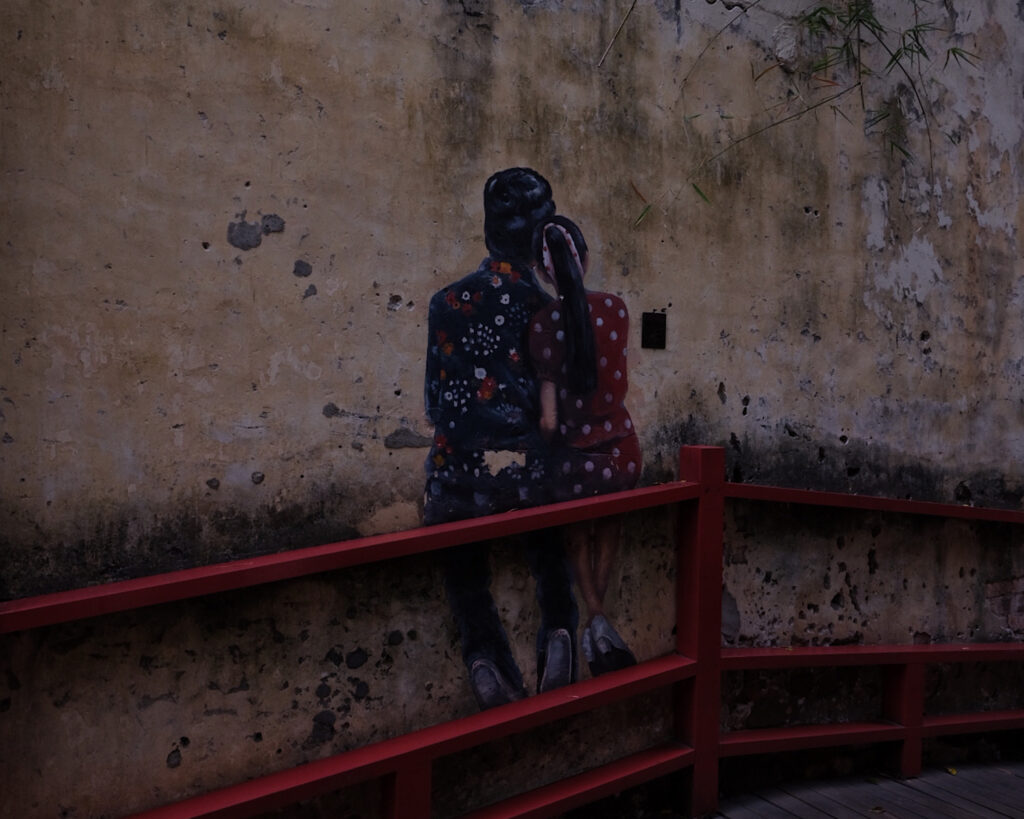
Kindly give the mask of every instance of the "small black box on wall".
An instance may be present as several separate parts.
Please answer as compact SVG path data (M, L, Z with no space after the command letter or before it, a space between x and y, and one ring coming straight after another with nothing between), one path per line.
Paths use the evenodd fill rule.
M665 313L644 312L642 316L641 335L641 347L652 349L665 349L666 345L667 323L667 318Z

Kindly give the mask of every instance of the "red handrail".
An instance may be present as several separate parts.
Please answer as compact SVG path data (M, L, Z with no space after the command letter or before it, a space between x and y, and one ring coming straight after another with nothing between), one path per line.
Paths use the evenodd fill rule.
M725 483L725 493L727 498L778 503L790 503L866 511L875 511L956 519L1024 524L1024 512L998 508L980 507L924 501L781 487L734 483Z
M193 568L13 600L0 603L0 634L6 633L233 590L442 549L451 546L508 536L586 519L656 507L695 497L699 488L683 481L625 492L387 534L383 534Z
M672 688L676 740L480 810L476 816L549 816L651 778L690 769L692 814L711 813L717 806L719 761L726 757L867 742L897 743L902 775L913 775L920 770L923 738L966 732L1024 728L1024 709L935 716L925 713L923 674L928 663L1024 662L1024 645L1017 643L739 648L722 648L720 637L724 504L729 500L809 505L1024 525L1023 512L725 482L724 450L710 447L683 447L680 456L681 481L617 494L288 552L0 603L0 634L256 585L614 514L668 505L677 508L677 646L672 654L630 668L466 718L445 723L161 807L143 814L152 817L247 816L322 794L349 783L379 778L384 785L388 817L419 817L430 813L432 761L444 755L655 689ZM719 722L722 672L834 666L881 667L883 678L883 705L877 720L856 723L803 725L722 733Z

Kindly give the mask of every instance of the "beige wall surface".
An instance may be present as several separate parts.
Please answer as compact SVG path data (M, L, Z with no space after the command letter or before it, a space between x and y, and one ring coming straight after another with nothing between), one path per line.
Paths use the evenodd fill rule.
M92 819L126 815L288 768L477 712L434 555L422 555L343 571L0 636L0 770L5 775L1 819L70 816ZM671 731L671 691L663 690L656 708L625 704L604 709L597 718L584 715L536 731L439 758L434 766L433 801L439 816L452 816L664 741ZM632 536L621 552L607 603L640 662L665 655L674 648L674 546L670 514L645 512L626 519ZM541 618L534 600L536 585L521 557L521 544L494 543L495 600L529 691L536 692L536 637ZM384 815L366 806L367 796L381 796L380 782L364 796L343 789L340 804L319 812L291 809L282 816L366 817ZM590 674L581 661L581 680Z
M724 445L730 479L1020 508L1024 487L1024 289L1022 285L1024 12L1001 0L921 4L929 59L889 71L879 43L864 48L875 74L858 79L848 66L812 67L836 38L814 36L797 20L806 0L719 2L524 0L341 2L334 0L72 0L5 0L0 6L0 275L0 599L418 525L429 435L422 404L427 302L434 291L473 269L484 255L481 186L496 169L528 164L551 180L559 210L582 224L592 250L590 282L623 297L631 311L629 408L643 440L646 484L672 478L680 443ZM0 816L120 816L474 711L436 561L427 556L5 636L0 648L0 770L17 771ZM797 516L735 504L727 517L723 640L738 645L1021 638L1024 585L1020 544L1001 526L923 525L897 516ZM598 720L438 766L439 816L533 784L586 767L585 752L606 753L609 732L624 749L663 738L652 709L642 704ZM608 599L641 661L671 650L674 582L670 526L644 515L625 540ZM535 589L513 546L495 548L495 595L532 691ZM751 686L727 680L723 727L748 727L788 720ZM914 25L912 0L878 0L877 15L892 32ZM641 347L642 313L666 315L666 349ZM339 796L351 812L380 795ZM899 101L904 117L873 113Z
M582 224L592 247L592 286L622 294L632 314L630 408L645 445L645 482L670 478L679 443L725 444L733 479L1013 506L1024 492L1022 223L1023 17L1012 2L928 4L930 61L887 72L878 44L867 54L877 70L858 87L849 68L811 69L829 42L798 25L802 1L762 0L743 13L716 2L393 2L9 2L3 3L0 144L3 294L0 310L0 596L6 597L417 525L428 436L421 403L427 302L432 292L473 268L483 256L481 188L489 173L512 164L533 166L551 180L559 209ZM894 99L904 103L908 155L891 147L869 112ZM657 310L667 316L667 349L640 347L640 315ZM877 2L878 16L894 30L912 25L911 2ZM978 56L975 66L945 57L953 46Z

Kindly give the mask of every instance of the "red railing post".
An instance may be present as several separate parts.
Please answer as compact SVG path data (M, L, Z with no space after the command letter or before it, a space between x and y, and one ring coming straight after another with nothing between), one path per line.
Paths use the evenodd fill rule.
M424 755L415 755L404 763L395 773L384 777L384 809L382 814L385 819L420 819L431 814L432 762L430 758Z
M682 505L678 531L677 574L677 651L697 661L696 676L682 687L676 717L678 736L694 749L692 800L691 809L694 816L709 813L717 809L721 694L721 605L725 467L724 450L716 447L687 446L680 451L680 479L702 484L697 503Z
M899 745L898 764L900 775L904 777L915 777L920 774L922 766L922 732L924 705L924 664L917 662L910 662L889 667L884 670L883 717L904 727L906 735Z

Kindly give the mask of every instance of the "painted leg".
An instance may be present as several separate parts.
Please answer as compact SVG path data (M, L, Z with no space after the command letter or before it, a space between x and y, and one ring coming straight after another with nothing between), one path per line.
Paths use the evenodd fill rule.
M572 580L560 531L552 529L545 529L527 535L525 553L532 573L536 581L537 599L541 615L541 625L537 637L538 691L548 691L577 680L576 637L579 615L572 589Z
M452 614L458 629L462 647L462 653L474 694L481 708L485 709L523 698L525 694L522 676L512 654L506 633L498 615L490 590L489 550L480 544L468 544L449 549L442 553L446 589Z
M592 545L590 523L566 526L567 549L573 568L576 584L587 610L587 625L596 614L603 613L603 595L599 593L595 580L594 550Z
M619 547L621 528L621 521L618 517L610 519L606 518L595 521L595 531L594 546L595 552L594 565L595 587L603 606L609 585L611 573L616 561Z
M618 670L636 664L636 658L621 637L608 620L602 609L592 620L589 629L595 655L595 665L604 671ZM616 518L596 520L594 571L595 576L594 585L603 605L618 552L620 532L620 520Z

